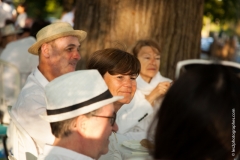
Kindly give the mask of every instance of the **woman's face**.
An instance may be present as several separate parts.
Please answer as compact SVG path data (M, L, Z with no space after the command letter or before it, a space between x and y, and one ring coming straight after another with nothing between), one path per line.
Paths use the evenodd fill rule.
M135 93L136 89L136 81L137 75L124 75L122 74L112 75L107 72L106 72L103 77L109 89L113 96L124 96L124 98L118 101L119 103L124 104L129 104L132 99Z
M154 76L158 73L160 65L160 56L156 48L154 48L149 46L145 46L140 49L140 50L137 57L139 60L141 64L141 69L140 74L143 79L144 80L149 83Z

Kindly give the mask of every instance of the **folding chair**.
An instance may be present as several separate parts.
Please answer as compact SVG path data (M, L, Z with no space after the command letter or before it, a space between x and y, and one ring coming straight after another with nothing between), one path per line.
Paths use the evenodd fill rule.
M9 107L8 110L9 114L11 118L11 122L10 124L8 133L9 137L10 144L12 145L12 148L9 148L10 150L8 158L10 160L37 160L38 154L39 154L38 151L37 147L35 143L28 133L22 127L17 121L11 112L11 107Z

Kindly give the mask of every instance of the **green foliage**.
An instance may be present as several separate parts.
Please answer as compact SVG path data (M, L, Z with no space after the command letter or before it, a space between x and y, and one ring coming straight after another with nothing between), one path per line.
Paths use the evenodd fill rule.
M27 11L29 17L33 18L37 18L46 19L47 17L51 17L60 18L63 11L69 11L71 10L73 5L75 2L75 0L34 0L36 1L30 0L13 0L13 1L16 7L19 3L26 3L28 8Z
M240 16L240 1L238 0L205 0L204 9L204 15L205 15L211 18L212 21L216 22L225 23L223 22L235 21L239 20Z

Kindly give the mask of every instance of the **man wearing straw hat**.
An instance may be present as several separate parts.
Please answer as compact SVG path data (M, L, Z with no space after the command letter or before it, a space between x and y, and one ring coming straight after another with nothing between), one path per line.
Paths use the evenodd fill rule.
M116 116L114 109L113 102L123 98L122 96L112 96L100 73L96 70L83 70L66 74L55 79L48 84L45 89L47 105L47 115L42 115L42 118L49 122L50 122L52 131L56 138L53 145L45 145L44 149L44 153L39 156L38 160L50 160L54 159L69 160L87 160L98 159L102 154L106 154L108 151L109 137L112 132L116 132L119 128L115 122Z
M12 107L11 111L12 115L11 118L16 120L19 124L30 136L34 141L38 150L38 153L42 153L42 150L45 143L52 144L55 137L51 133L50 125L38 115L46 112L46 106L44 89L47 84L54 79L64 74L74 71L76 67L77 63L80 59L80 52L79 54L80 43L84 40L87 35L85 31L75 30L67 23L61 22L57 22L49 25L40 30L37 34L37 42L32 45L28 50L32 54L39 56L39 65L28 77L25 85L21 91L16 104ZM23 160L25 159L24 148L20 148L19 151L20 158L18 157L16 158ZM10 126L9 136L11 145L11 135L15 134L11 132L11 128ZM15 144L13 147L13 152L14 150Z

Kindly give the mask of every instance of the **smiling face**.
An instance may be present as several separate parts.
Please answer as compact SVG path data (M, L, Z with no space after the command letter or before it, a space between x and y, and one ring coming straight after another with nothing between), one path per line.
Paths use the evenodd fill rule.
M141 67L140 74L143 79L144 80L149 83L154 76L158 73L160 65L160 55L156 48L154 48L149 46L145 46L141 48L137 56L141 64Z
M51 65L51 70L52 76L56 78L57 77L70 72L75 71L75 70L77 63L80 59L80 54L79 52L80 44L77 37L71 36L66 36L68 37L64 37L54 40L56 41L50 42L49 53L49 65Z
M135 93L136 89L136 81L137 75L126 75L120 74L112 75L107 72L106 72L103 77L109 89L113 96L123 96L125 97L117 102L123 105L124 104L129 104L132 99Z

